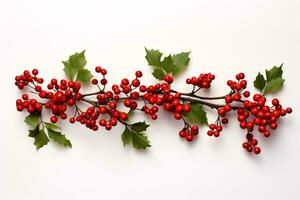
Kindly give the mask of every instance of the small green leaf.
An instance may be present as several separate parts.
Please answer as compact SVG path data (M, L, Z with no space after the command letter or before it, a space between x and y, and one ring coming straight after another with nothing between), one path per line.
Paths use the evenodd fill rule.
M64 65L64 69L63 69L66 75L68 80L73 80L76 75L77 72L74 70L72 68L71 64L66 61L62 61L62 62Z
M279 77L275 79L274 79L267 83L267 84L264 90L263 94L269 93L273 93L279 91L282 87L285 80L283 79L281 78L283 77Z
M89 70L85 69L82 69L79 71L78 72L76 80L84 83L88 83L91 79L93 76L91 72Z
M163 80L164 75L165 75L162 69L160 68L155 68L152 74L155 78L159 80Z
M282 69L283 64L279 67L274 66L271 70L266 70L266 72L267 82L268 82L275 79L279 77L282 77L283 72Z
M41 117L40 113L32 113L30 114L26 117L24 121L30 126L32 127L36 127L40 122L40 115Z
M278 67L274 66L272 69L268 70L266 70L266 74L267 80L259 73L254 82L254 86L262 91L263 96L264 95L268 93L271 93L279 91L282 87L285 81L282 76L283 75L283 71L282 68L283 64L282 64Z
M48 134L51 140L55 141L53 142L57 142L57 143L66 147L72 147L72 145L70 141L71 140L69 140L60 132L54 130L50 128L47 128Z
M66 75L69 80L74 80L78 72L84 68L87 62L84 55L85 51L81 51L83 52L72 54L67 61L62 61L64 65L64 71Z
M35 139L34 144L35 145L37 150L44 146L45 145L47 145L49 141L49 139L44 130L43 128L42 130L40 130L36 136L33 138Z
M146 124L145 121L143 122L138 122L131 125L131 127L134 131L139 133L145 131L146 131L146 129L151 125Z
M153 66L160 67L161 62L161 58L162 54L159 50L152 50L154 49L149 50L146 48L145 47L146 52L146 56L145 57L148 62L149 65Z
M33 130L29 130L29 135L27 136L32 137L36 137L36 136L39 132L39 126L36 126Z
M161 63L161 67L168 73L174 72L173 71L175 66L172 59L171 55L170 55L166 57L165 57L163 61Z
M44 123L46 127L46 128L55 129L53 130L60 129L60 127L52 123L44 122Z
M150 142L147 137L148 136L146 136L142 133L135 133L133 134L132 135L132 141L134 148L139 149L146 149L147 147L151 147Z
M145 123L146 122L139 122L129 125L127 125L121 137L123 142L124 146L127 145L132 144L134 148L139 149L144 149L148 147L150 147L150 142L147 137L143 132L144 131L150 126Z
M262 91L264 88L266 84L266 81L263 75L259 73L258 74L254 82L254 87Z
M124 131L121 136L124 146L127 145L129 145L132 141L132 131L131 131L126 127Z
M198 103L191 103L191 111L187 113L184 113L184 114L188 119L190 121L201 124L205 124L209 123L207 121L206 113L203 109L202 105Z
M183 53L175 54L172 56L172 59L174 63L175 67L173 71L174 76L175 75L182 71L184 68L188 66L190 60L189 56L190 52L181 52Z

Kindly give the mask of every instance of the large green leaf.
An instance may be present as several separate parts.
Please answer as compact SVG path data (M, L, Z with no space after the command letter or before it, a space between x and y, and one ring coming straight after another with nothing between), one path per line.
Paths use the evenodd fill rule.
M275 79L279 77L282 77L283 72L282 69L283 64L279 67L274 66L272 69L268 70L266 70L266 72L267 82L268 82Z
M258 74L254 82L254 87L260 90L261 91L263 90L266 84L266 81L263 75L259 73Z
M69 80L76 80L85 83L89 82L92 77L92 75L90 71L83 68L85 67L87 62L85 58L85 51L81 51L83 52L72 54L67 61L62 61L64 65L64 71L66 75Z
M190 60L189 56L190 52L181 52L183 53L175 54L173 55L172 58L173 61L175 66L173 72L174 75L178 74L180 72L185 68L188 66Z
M161 68L155 68L152 74L155 78L159 80L163 80L165 74Z
M150 142L147 137L143 132L150 126L145 123L146 122L139 122L129 125L127 125L121 137L123 142L124 146L127 145L132 144L134 148L139 149L144 149L148 147L150 147Z
M267 93L271 93L279 91L282 87L285 80L283 79L281 78L283 77L279 77L275 79L273 79L269 82L267 84L264 90L264 94Z
M266 80L265 77L261 74L259 73L257 76L255 81L254 82L254 87L260 90L263 95L269 93L271 93L279 91L282 87L285 81L282 76L283 75L283 71L282 69L283 63L281 66L277 67L275 66L269 70L266 70Z
M194 122L200 124L206 124L208 123L207 120L206 112L203 110L203 106L201 104L197 103L191 103L191 111L187 113L184 113L184 114L188 119L189 121Z
M70 140L67 139L61 132L53 130L54 129L48 128L47 127L48 134L51 140L55 141L53 142L57 142L57 143L66 147L72 147L72 145L70 141Z
M76 80L84 83L88 83L91 79L93 76L91 72L89 70L85 69L82 69L78 72Z
M145 47L146 52L146 56L145 57L148 62L149 65L151 66L160 67L161 62L161 58L162 54L159 50L152 50L154 49L149 50L146 48Z
M38 125L40 122L41 114L39 113L32 113L30 114L26 117L24 121L31 127L33 128L34 127L38 126Z
M35 141L34 142L35 147L36 145L36 149L40 149L41 148L45 145L47 145L49 141L49 139L44 130L45 129L41 129L34 137Z

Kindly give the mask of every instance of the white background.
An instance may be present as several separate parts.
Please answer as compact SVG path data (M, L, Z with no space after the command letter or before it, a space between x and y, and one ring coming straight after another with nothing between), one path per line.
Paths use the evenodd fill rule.
M284 199L295 200L300 199L300 155L299 115L300 19L300 0L248 0L229 0L225 1L207 0L188 1L184 0L163 1L159 0L147 1L136 0L116 1L63 1L59 0L43 1L28 0L24 1L6 1L0 0L1 108L1 129L0 150L1 154L0 177L0 199L10 200L79 199L237 199ZM259 137L263 153L257 157L246 153L241 147L245 133L239 129L234 117L219 139L207 137L203 127L198 138L193 144L187 144L177 136L182 123L172 119L167 113L161 113L159 120L154 122L146 118L151 125L148 132L153 147L146 151L137 151L127 147L123 148L120 137L123 127L119 126L108 132L101 130L96 134L78 125L63 125L63 131L72 140L73 148L65 150L52 143L39 151L35 151L32 138L27 137L27 128L23 121L25 114L18 113L15 109L15 100L20 94L14 85L14 76L20 73L26 68L37 67L48 82L53 77L63 77L61 60L67 59L70 54L85 49L89 68L99 65L106 67L109 72L108 79L117 81L124 77L132 77L135 70L139 69L145 71L144 83L151 83L156 80L150 76L151 69L146 65L144 47L161 49L165 53L184 51L191 51L192 60L188 70L178 78L175 87L185 90L184 81L186 77L204 72L214 72L217 78L209 95L223 94L227 91L226 80L233 78L236 73L242 71L246 73L250 88L257 72L285 62L284 75L286 79L284 90L276 95L280 98L283 105L293 107L294 112L282 120L278 129L267 139ZM142 120L141 116L137 116L137 120ZM214 120L210 114L210 121Z

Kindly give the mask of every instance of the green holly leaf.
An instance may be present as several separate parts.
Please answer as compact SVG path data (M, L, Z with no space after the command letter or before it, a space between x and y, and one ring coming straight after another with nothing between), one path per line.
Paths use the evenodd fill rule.
M159 80L163 80L164 75L165 75L164 71L160 68L155 68L152 74L155 78Z
M191 103L191 111L187 113L184 113L184 114L188 119L189 121L201 124L206 124L208 123L207 120L206 112L203 110L203 106L201 104L197 103Z
M88 83L91 79L93 76L91 72L89 70L85 69L81 69L80 72L79 70L77 76L76 81L79 81L84 83Z
M279 78L273 79L269 82L267 84L264 90L263 94L276 92L280 90L283 86L284 81L286 81L281 77L277 77Z
M52 140L57 143L66 147L70 147L71 149L72 145L71 143L65 136L65 135L58 131L56 131L52 129L47 127L47 131L50 138Z
M64 69L63 69L66 75L68 80L73 80L76 75L76 71L74 70L73 69L71 65L71 64L66 61L62 61L62 62L64 65Z
M259 73L258 74L254 82L254 87L262 91L264 88L266 84L266 81L263 75Z
M81 51L83 52L72 54L67 61L62 61L64 65L64 71L66 75L69 80L74 80L76 77L76 80L85 83L89 82L92 77L91 73L89 70L85 69L84 68L87 62L84 55L85 51Z
M170 54L169 56L165 57L161 63L161 69L162 67L164 71L168 73L174 72L173 71L175 66L173 62L172 57Z
M183 52L181 53L172 55L172 59L175 66L173 71L173 75L175 75L182 71L182 70L188 66L190 60L189 56L190 52Z
M134 131L139 133L140 132L146 131L146 129L151 125L146 124L145 121L143 122L138 122L131 125L131 127Z
M146 52L146 56L145 57L148 62L149 65L151 66L160 67L161 62L161 58L162 54L159 50L152 50L154 49L149 50L146 48L145 47Z
M124 146L127 145L129 145L131 143L132 139L132 131L130 130L126 127L124 131L121 136L121 138L123 142Z
M40 124L40 120L41 114L39 113L32 113L30 114L26 117L24 121L31 127L35 127L38 126L39 122Z
M43 128L42 130L38 131L38 132L34 137L34 145L35 145L37 150L43 147L43 146L48 144L49 140L49 139L44 130Z
M29 135L27 136L32 137L36 137L36 136L39 132L39 126L36 126L33 130L29 130Z
M61 128L60 127L52 123L44 122L44 123L47 129L48 128L56 130Z
M153 76L159 80L163 80L163 78L165 74L169 74L176 75L186 67L188 66L190 60L189 56L190 52L184 52L177 54L166 56L161 62L162 56L163 54L158 50L152 50L154 49L149 50L145 47L146 52L146 56L145 56L148 62L148 64L154 67Z
M267 83L268 82L275 79L279 77L282 77L283 72L282 69L283 64L282 63L280 67L279 67L274 66L272 69L268 70L266 70Z
M266 70L266 78L265 80L264 76L259 73L257 76L255 82L254 80L254 85L257 89L261 90L262 94L264 95L268 93L271 93L279 91L283 86L285 80L284 80L282 76L283 74L283 69L282 71L283 64L282 64L278 67L274 66L272 69L268 70Z
M132 135L132 139L133 147L137 149L146 149L147 147L151 147L150 142L147 137L148 136L146 136L142 133L135 133L133 134Z
M121 137L123 142L124 146L127 145L132 144L134 148L139 149L144 149L148 147L150 147L150 142L147 137L143 132L150 126L145 123L146 122L139 122L129 125L127 125Z

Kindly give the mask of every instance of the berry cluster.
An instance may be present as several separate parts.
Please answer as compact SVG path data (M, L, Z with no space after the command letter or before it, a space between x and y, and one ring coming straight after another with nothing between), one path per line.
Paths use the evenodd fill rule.
M186 83L189 84L194 85L192 86L197 86L199 88L206 88L206 89L210 88L211 84L211 82L215 79L215 75L214 75L210 73L204 73L206 74L201 74L197 77L194 76L190 78L186 79Z

